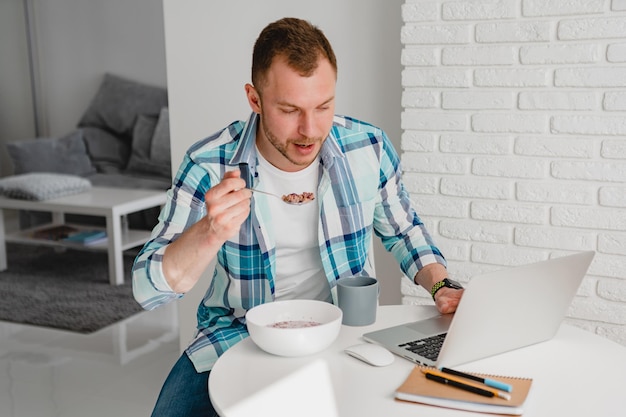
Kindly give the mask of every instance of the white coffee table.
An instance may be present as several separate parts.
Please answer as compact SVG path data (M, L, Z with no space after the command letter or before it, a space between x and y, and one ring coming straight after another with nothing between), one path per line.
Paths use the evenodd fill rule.
M40 201L32 201L0 197L0 270L7 270L6 242L13 242L65 247L84 250L99 250L108 252L109 278L111 285L119 285L124 283L123 251L144 244L150 237L150 231L135 230L129 229L123 225L128 214L150 208L164 206L166 199L166 191L128 189L101 187L93 187L88 191L63 197ZM64 224L65 214L79 214L105 217L107 237L106 241L92 245L86 245L34 238L32 236L35 231L51 225L22 230L12 233L5 233L4 214L3 209L44 211L51 212L53 216L52 224ZM82 228L78 224L73 227ZM85 227L91 230L95 227Z

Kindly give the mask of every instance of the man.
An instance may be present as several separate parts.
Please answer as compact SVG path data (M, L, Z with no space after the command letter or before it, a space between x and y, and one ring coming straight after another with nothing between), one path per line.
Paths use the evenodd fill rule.
M209 288L198 309L198 334L172 370L162 390L153 415L163 416L214 415L207 391L208 374L218 357L228 348L248 336L244 317L247 310L257 305L278 299L307 298L336 302L335 281L342 277L362 274L374 276L370 248L373 231L398 261L403 271L427 290L436 289L436 308L445 313L455 310L463 290L449 287L444 259L410 205L410 200L402 184L398 156L384 132L366 123L334 114L337 64L331 45L319 29L304 20L285 18L268 25L261 33L254 46L251 83L244 86L252 114L246 122L237 122L191 147L185 156L152 237L137 257L133 270L133 286L136 299L148 310L180 297L194 286L213 259L218 261ZM250 191L255 188L278 195L313 193L314 201L300 206L288 205L280 199Z

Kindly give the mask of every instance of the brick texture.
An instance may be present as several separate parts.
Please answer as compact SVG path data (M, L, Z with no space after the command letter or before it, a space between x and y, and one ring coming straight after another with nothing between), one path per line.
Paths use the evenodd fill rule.
M465 283L474 275L587 250L597 251L595 258L568 313L567 322L626 345L626 0L406 0L402 10L403 111L401 118L403 131L401 157L407 188L423 220L447 258L450 275ZM405 278L401 285L404 304L432 304L428 293Z

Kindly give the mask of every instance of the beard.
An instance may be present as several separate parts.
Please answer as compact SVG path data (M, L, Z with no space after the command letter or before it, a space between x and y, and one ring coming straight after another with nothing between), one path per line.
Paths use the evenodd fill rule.
M306 167L315 160L321 149L321 145L317 153L307 160L297 160L288 154L288 149L289 145L300 146L305 146L323 142L324 138L320 137L312 138L304 137L296 139L288 139L283 143L268 129L266 123L262 123L264 135L272 146L291 163L297 166Z

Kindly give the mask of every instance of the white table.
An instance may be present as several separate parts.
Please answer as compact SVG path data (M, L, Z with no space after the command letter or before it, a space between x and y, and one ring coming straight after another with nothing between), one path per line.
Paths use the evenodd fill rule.
M150 237L150 231L133 230L123 226L123 222L128 214L150 208L165 205L166 195L164 191L112 188L106 187L93 187L88 191L63 197L40 201L32 201L0 197L0 270L7 270L7 259L5 242L13 242L55 246L71 247L75 249L90 250L104 250L108 251L109 278L111 285L119 285L124 283L123 256L123 251L144 244ZM4 216L3 209L46 211L51 212L53 216L52 224L64 224L64 217L65 213L98 216L106 217L107 242L87 246L78 244L31 238L35 230L51 225L40 226L36 228L18 231L14 233L5 233Z
M317 354L299 358L284 358L265 353L248 338L231 348L218 360L210 374L209 391L212 402L222 417L239 417L256 409L255 415L281 416L286 415L314 415L323 407L324 397L328 398L327 385L335 403L336 413L326 412L325 417L333 415L349 417L356 416L455 416L486 415L395 401L393 397L394 391L406 379L414 364L397 356L391 366L378 368L368 365L343 353L344 348L362 341L361 335L365 332L395 324L415 320L436 314L433 306L380 306L376 323L366 327L353 327L343 326L339 337L329 348ZM623 416L626 411L626 348L607 339L568 325L563 325L553 340L457 367L461 370L533 378L533 385L524 409L524 417L585 416ZM297 404L289 403L290 396L297 397Z

